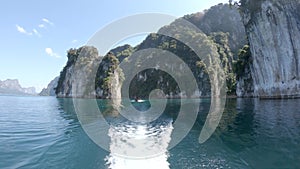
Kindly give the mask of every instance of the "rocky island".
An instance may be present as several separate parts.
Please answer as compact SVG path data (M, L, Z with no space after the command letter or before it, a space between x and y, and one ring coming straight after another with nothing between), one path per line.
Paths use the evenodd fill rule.
M96 67L94 84L90 85L93 89L85 89L80 96L94 96L97 98L110 98L120 95L121 85L124 80L123 71L117 66L122 62L134 62L138 67L139 59L131 60L131 55L137 51L149 48L155 48L165 50L173 53L182 59L189 67L192 71L200 92L188 91L180 91L177 83L165 72L155 69L148 69L138 73L131 82L130 87L130 97L147 98L153 89L162 89L168 98L189 97L211 97L211 82L209 78L210 68L205 61L196 57L196 53L185 44L176 39L163 35L163 32L177 31L181 31L178 25L182 19L189 21L203 32L197 33L190 30L186 30L184 35L187 38L197 39L198 45L202 46L201 50L210 49L206 54L204 51L203 55L209 55L219 58L221 67L224 71L226 82L226 91L228 95L234 95L238 97L283 98L298 97L300 93L300 79L299 75L300 59L300 49L299 36L300 28L299 24L300 20L299 14L300 4L298 0L291 0L287 1L279 0L259 0L253 1L247 0L243 0L238 3L232 4L219 4L205 11L185 16L162 28L156 33L149 34L143 42L134 47L127 45L118 47L113 49L104 56L99 56L97 49L91 46L84 46L78 49L70 49L67 54L68 58L67 64L62 71L58 80L55 94L59 97L74 97L72 90L76 77L84 76L84 72L76 75L75 63L80 59L81 68L87 72L92 71ZM77 87L83 86L91 82L84 82ZM140 56L140 59L144 59L148 56ZM177 65L169 65L175 69ZM148 55L155 55L155 52ZM180 68L178 72L180 75Z

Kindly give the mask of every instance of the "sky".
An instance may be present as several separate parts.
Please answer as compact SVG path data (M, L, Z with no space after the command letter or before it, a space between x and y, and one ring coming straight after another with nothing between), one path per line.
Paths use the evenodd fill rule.
M0 34L1 38L0 43L1 54L0 55L0 80L13 79L18 79L22 87L29 87L34 86L38 92L57 76L63 68L67 60L66 51L71 48L77 48L84 45L97 31L112 22L122 18L136 14L147 13L160 13L180 17L184 15L199 12L212 6L221 3L227 3L228 0L155 0L148 1L134 0L87 0L83 1L75 0L3 0L1 3L0 17L1 25ZM133 39L128 42L137 43L137 39Z

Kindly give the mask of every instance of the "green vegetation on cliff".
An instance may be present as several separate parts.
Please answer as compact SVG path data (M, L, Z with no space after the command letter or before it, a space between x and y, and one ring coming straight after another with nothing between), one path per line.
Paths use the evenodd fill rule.
M124 77L122 71L119 67L118 69L119 62L120 63L118 59L122 60L128 56L126 55L130 55L127 52L128 48L132 48L130 47L127 48L125 48L119 52L115 52L118 54L117 55L116 57L113 52L109 52L106 56L104 56L97 70L96 78L95 83L95 88L97 93L96 97L99 98L110 98L112 94L112 87L115 80L114 78L118 78L118 79L121 83L124 79ZM117 71L118 73L118 77L113 76Z
M77 59L82 48L76 49L72 49L74 48L67 50L67 57L68 59L66 65L60 73L60 74L57 84L57 88L56 86L55 91L56 95L57 95L62 92L66 92L64 93L68 94L72 91L65 91L65 88L63 86L64 81L66 80L66 76L68 68L69 68L74 65Z
M243 64L247 64L243 55L238 56L239 50L246 42L246 36L239 12L236 8L231 8L226 4L219 4L204 12L184 16L183 18L196 26L200 31L198 32L183 24L182 18L178 19L169 25L162 28L156 33L149 34L143 42L135 47L128 45L121 46L114 49L104 56L97 70L95 82L96 98L108 98L112 97L112 90L113 86L116 82L121 83L125 78L121 69L117 66L122 62L132 63L138 67L147 64L147 60L152 56L159 55L162 59L168 51L179 57L189 68L192 72L201 93L194 93L195 91L180 91L178 84L169 74L156 68L143 70L135 75L130 85L130 97L147 98L150 92L154 89L161 89L169 97L179 97L183 94L189 96L195 95L198 96L211 96L211 82L209 74L215 71L220 66L224 70L227 86L227 93L233 95L236 90L236 74L240 75ZM71 95L72 83L71 77L72 71L71 67L74 65L82 48L77 49L70 49L67 54L68 58L68 62L61 73L56 90L56 94L63 93L63 96ZM133 60L131 59L131 55L136 52L152 48L166 51L162 54L154 51L146 55L142 55ZM175 70L179 77L185 75L180 65L168 65ZM202 56L197 55L190 46L196 47ZM194 44L186 44L179 40L183 38ZM165 35L172 34L174 38ZM215 58L219 58L220 64ZM83 57L83 64L85 62Z
M249 45L245 45L242 49L240 49L238 56L238 60L235 62L234 67L235 65L235 70L234 70L237 76L237 78L243 77L245 74L246 67L250 65L251 64L252 64L251 54L250 47Z

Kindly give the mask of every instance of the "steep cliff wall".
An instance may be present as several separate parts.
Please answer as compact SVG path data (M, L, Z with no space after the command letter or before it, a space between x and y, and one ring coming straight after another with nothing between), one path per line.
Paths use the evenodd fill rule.
M88 85L88 83L94 79L88 79L90 78L86 76L92 75L91 71L93 71L96 64L100 62L100 57L98 56L98 52L96 48L88 46L85 46L78 49L70 49L68 52L68 60L66 65L60 75L57 86L56 91L57 98L58 97L87 97L95 95L95 90L86 87L90 86L95 86L93 85ZM73 92L75 88L73 87L76 87L76 96Z
M98 50L94 47L88 46L84 46L78 49L70 49L68 52L68 60L66 65L62 71L60 75L56 89L56 93L57 97L71 97L88 98L92 97L101 98L120 98L122 78L122 74L121 70L117 69L119 62L112 52L108 53L105 57L98 56ZM124 53L119 55L123 60L126 54L125 55ZM124 50L131 47L129 45L123 48Z
M117 51L113 52L111 52L115 50L113 50L104 56L97 70L96 78L95 82L96 86L95 88L96 90L96 94L97 98L107 99L108 98L117 98L117 99L121 98L121 87L123 79L122 69L118 68L119 62L118 58L113 54L118 52ZM124 59L124 55L120 55L120 59ZM125 51L127 49L131 46L128 46L128 48L124 48Z
M150 34L135 50L140 50L150 48L156 48L169 51L175 54L185 61L196 77L197 82L200 92L192 94L195 96L209 97L211 93L211 86L209 77L207 73L207 68L203 61L199 60L190 48L184 44L180 43L178 40L160 35L161 32L181 32L184 37L192 39L195 37L199 39L195 42L199 43L199 46L206 46L207 48L216 47L213 51L217 52L219 56L214 56L219 57L226 75L227 89L227 94L234 95L236 92L236 79L233 67L234 62L236 61L238 52L247 42L245 30L243 24L242 19L236 7L231 7L227 4L218 4L203 12L187 15L182 17L197 26L203 33L202 35L193 33L193 31L187 30L182 30L182 25L176 23L179 21L174 21L171 25L161 28L158 34ZM175 81L163 72L154 70L147 70L138 74L133 81L131 85L131 96L147 97L145 95L155 88L159 88L163 90L168 98L180 97L184 92L180 91ZM178 65L169 65L173 68L180 72L181 72ZM205 47L197 47L203 51L207 51ZM140 86L140 88L136 88L135 86ZM194 35L191 38L190 35ZM210 44L205 44L207 42Z
M185 18L194 24L200 29L207 35L210 35L211 33L218 32L222 32L227 33L229 34L228 39L229 43L228 43L231 50L234 54L237 54L239 49L240 49L247 43L246 40L246 35L241 16L237 8L238 7L227 5L229 4L221 4L223 3L216 5L207 10L206 10L201 16L199 12L198 15L194 14L188 15L185 16Z
M42 89L42 91L38 94L41 96L55 96L55 89L57 86L57 82L58 84L59 77L55 77L47 86L47 88Z
M234 64L238 57L239 49L243 47L246 43L246 35L240 15L236 7L225 4L219 4L202 13L193 14L182 17L190 22L203 31L196 31L181 23L181 18L166 26L160 29L157 34L153 33L147 36L143 42L135 47L126 45L115 48L102 58L101 64L99 61L94 87L96 90L94 94L87 91L81 91L82 93L89 93L99 98L107 98L120 97L119 93L123 78L122 71L116 66L122 61L134 64L135 68L143 64L148 64L147 57L150 61L153 56L160 56L162 61L165 56L155 51L146 55L143 54L136 59L132 59L131 55L135 52L152 48L159 49L172 53L179 57L192 72L198 86L199 91L182 91L172 76L165 72L158 69L148 69L137 73L131 82L129 96L132 98L147 98L151 91L155 89L162 89L168 98L187 97L207 97L211 96L211 78L215 76L208 75L221 65L225 74L227 85L227 93L233 96L236 92L236 79L234 69ZM74 69L74 65L82 48L68 51L68 62L61 74L56 92L58 97L75 97L72 92L74 88L73 83L77 82L78 91L85 86L86 82L79 83L75 78L83 77L85 73L78 74ZM184 72L181 64L165 61L168 67L179 77L185 77ZM200 59L196 54L189 46L193 46L193 48L199 50L201 57L208 57L205 59ZM252 85L244 87L244 83L239 83L242 90L249 90ZM92 60L97 57L96 56L92 57L83 56L95 64L98 64ZM186 39L193 44L185 44L178 39ZM171 34L177 38L173 38L162 34ZM243 78L243 82L247 83L248 80ZM83 66L83 70L86 70L86 66ZM219 61L213 58L219 58Z
M253 79L251 73L252 65L253 67L252 60L253 60L249 45L245 45L239 52L238 55L238 59L234 66L235 68L236 80L237 78L236 92L237 96L242 97L253 97L254 95L254 90Z
M251 74L253 79L254 89L253 96L264 97L285 97L300 96L300 0L241 0L241 9L244 23L250 44L252 56Z

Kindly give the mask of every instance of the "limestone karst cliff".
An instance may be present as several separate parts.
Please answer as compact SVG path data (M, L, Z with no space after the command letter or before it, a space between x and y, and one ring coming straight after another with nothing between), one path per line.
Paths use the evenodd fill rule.
M234 63L237 59L238 50L246 44L246 36L241 18L239 12L235 7L231 7L227 4L219 4L203 12L184 16L183 18L195 25L203 33L195 34L189 30L182 30L182 26L175 21L171 24L160 29L157 34L151 34L136 48L139 50L150 48L156 48L165 50L173 53L186 62L196 78L199 91L199 93L194 93L193 96L208 97L211 95L211 89L210 78L207 73L207 65L202 61L197 59L196 54L185 44L181 43L179 39L173 39L159 34L163 32L172 32L190 39L197 38L194 42L199 45L197 48L203 51L202 56L206 56L205 51L215 57L219 57L225 73L226 74L227 90L227 94L234 95L236 91L236 80L233 68ZM145 94L155 88L159 88L163 90L167 96L172 98L176 97L180 97L182 93L175 82L171 80L173 78L158 70L146 70L138 74L132 82L131 92L131 96L138 96L145 97ZM177 65L170 65L180 73L181 71ZM213 45L214 49L210 51L204 49L210 49ZM141 88L137 88L133 86L144 86ZM186 32L181 34L180 32Z
M47 87L42 89L42 91L38 94L41 96L55 96L55 89L56 89L59 77L55 77L47 86Z
M184 16L184 18L188 20L198 27L200 29L207 35L214 34L212 33L219 32L228 33L228 44L231 50L234 54L237 54L239 50L240 49L247 43L246 40L246 35L241 16L236 6L231 6L228 4L219 4L214 6L213 6L209 9L204 11L204 13L199 12L199 13Z
M56 89L56 93L57 97L77 97L90 96L95 95L94 90L90 90L88 87L89 80L88 82L86 79L89 74L89 72L93 70L93 67L97 65L100 61L100 57L98 56L98 52L96 48L88 46L84 46L78 49L70 49L67 54L68 58L67 64L61 72L60 75Z
M110 98L114 95L118 96L123 79L122 70L118 69L117 65L122 62L127 62L132 64L137 67L141 66L140 61L144 61L154 56L161 55L160 57L163 61L164 56L156 52L149 53L138 57L138 59L132 59L130 55L135 52L153 48L159 49L173 53L179 58L182 59L192 72L198 86L199 91L181 91L178 85L171 76L165 72L154 69L148 69L140 72L131 80L129 97L147 98L150 92L154 89L162 89L168 98L186 97L207 97L211 96L211 78L208 74L216 69L217 65L221 66L224 70L227 83L227 90L228 94L235 94L236 83L233 65L237 57L238 49L243 46L246 40L246 36L240 16L236 8L230 8L228 4L219 4L202 13L187 15L162 28L156 33L149 34L142 43L134 47L126 45L113 49L104 57L98 56L96 48L90 47L84 47L77 49L72 49L68 51L68 61L65 67L61 73L56 92L58 97L80 97L84 95L95 96L98 98ZM98 68L94 79L95 84L89 84L90 89L81 89L88 84L88 80L84 80L78 81L78 79L85 78L86 72L90 69L88 64L93 67L91 63ZM182 70L182 65L171 64L169 60L164 62L180 77L184 77ZM91 51L85 53L91 56L83 56L85 61L81 63L80 74L76 70L75 65L80 55L83 50ZM191 29L181 22L183 19L196 27L198 32ZM198 57L195 52L188 46L193 46L202 54ZM191 44L184 44L181 40L187 39ZM204 60L200 59L199 57L211 57ZM78 92L74 96L74 88ZM215 58L221 59L215 63ZM167 36L171 34L175 36ZM82 92L79 95L78 91ZM189 84L189 82L184 83Z
M227 85L227 94L243 97L261 97L270 98L300 97L300 11L300 0L242 0L234 5L219 4L203 12L187 15L162 28L156 33L149 34L142 43L134 47L126 45L113 49L105 56L99 56L96 48L84 46L78 49L72 49L68 51L68 61L59 78L56 93L58 97L71 97L94 96L98 98L110 98L114 96L120 97L121 86L124 79L122 71L116 66L122 62L129 62L141 67L140 61L158 54L150 53L132 60L131 55L137 51L152 48L159 49L173 53L185 62L192 71L200 92L189 92L189 96L205 97L211 95L211 80L208 75L214 68L207 65L216 63L207 63L198 58L190 46L197 45L203 56L209 56L220 59L220 64L225 74ZM173 98L186 95L188 91L180 91L178 85L171 76L162 71L154 69L147 69L136 74L130 85L130 97L147 98L150 91L158 88L164 91L167 97ZM191 30L180 24L181 19L189 21L201 31L197 32ZM180 65L169 64L172 70L177 70L177 74L181 73ZM192 44L182 44L182 38L193 40ZM164 34L174 34L176 38ZM96 74L92 77L85 77L90 74ZM78 59L80 64L75 64ZM73 95L76 90L76 96Z
M119 63L115 56L111 52L103 57L98 55L98 50L94 47L88 46L84 46L77 49L70 49L67 54L68 58L67 64L61 72L56 89L56 93L57 97L70 97L89 98L94 97L99 98L103 98L120 97L120 89L118 83L121 83L121 73L116 67Z
M277 97L279 98L300 96L300 0L242 0L240 8L242 15L248 38L252 55L252 60L250 65L251 75L253 79L253 96L258 97ZM238 96L243 96L243 92L238 91Z

